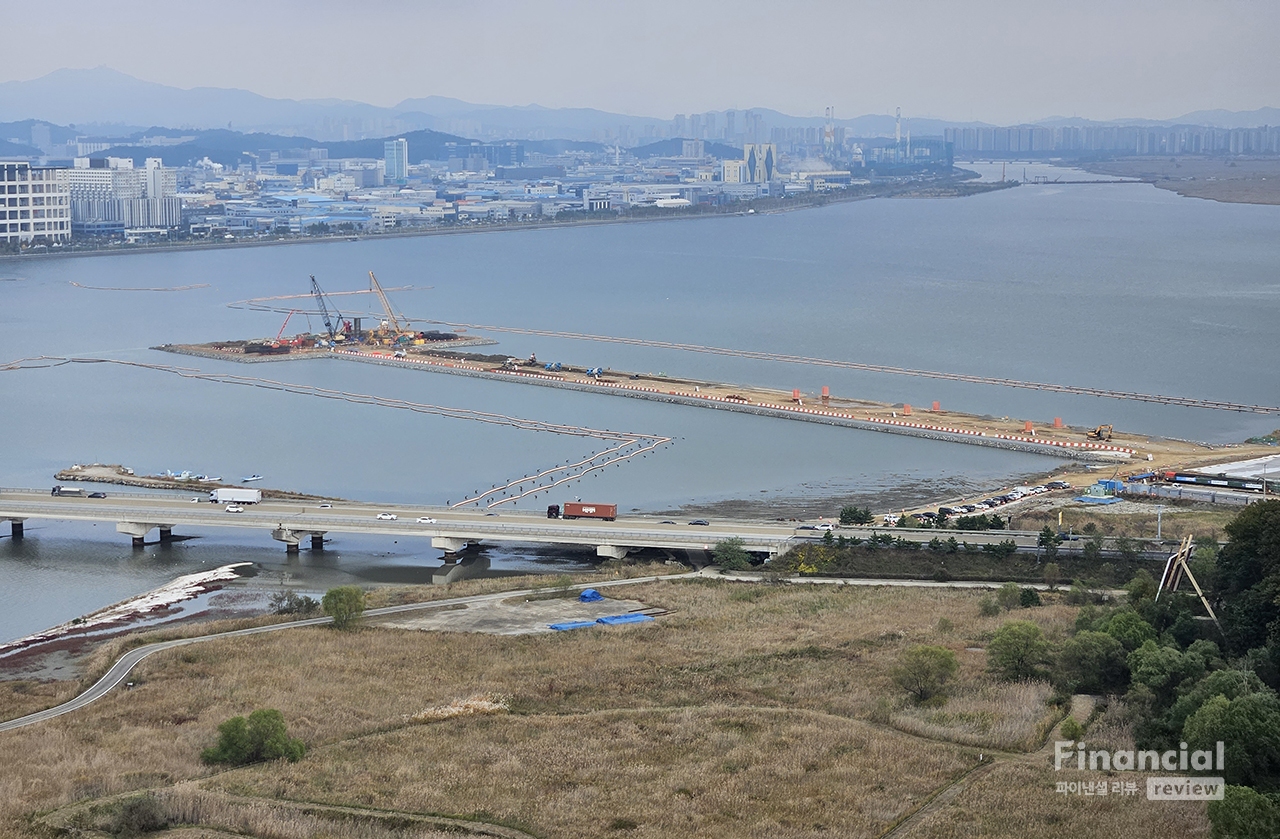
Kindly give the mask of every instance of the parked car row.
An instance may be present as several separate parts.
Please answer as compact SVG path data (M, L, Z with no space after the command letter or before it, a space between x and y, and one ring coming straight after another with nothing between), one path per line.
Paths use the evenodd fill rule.
M1015 489L1008 493L992 497L979 502L955 507L941 506L936 513L927 511L914 514L915 518L932 523L940 517L950 517L979 514L1026 497L1042 494L1053 490L1071 488L1067 481L1057 480L1023 490ZM896 525L902 516L895 514L886 514L883 519L886 525Z

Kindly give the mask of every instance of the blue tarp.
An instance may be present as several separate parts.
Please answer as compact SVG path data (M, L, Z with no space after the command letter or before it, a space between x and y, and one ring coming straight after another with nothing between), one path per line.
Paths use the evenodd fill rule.
M1076 498L1075 500L1080 502L1093 504L1106 505L1117 503L1123 499L1112 496L1101 497L1085 495Z
M596 602L603 601L604 598L597 590L588 588L582 591L577 599L581 602Z
M603 617L597 619L597 623L608 625L612 625L638 623L651 621L654 619L648 615L637 613Z
M574 621L551 624L550 628L557 631L564 631L588 627L596 625L596 621L587 620L582 621Z

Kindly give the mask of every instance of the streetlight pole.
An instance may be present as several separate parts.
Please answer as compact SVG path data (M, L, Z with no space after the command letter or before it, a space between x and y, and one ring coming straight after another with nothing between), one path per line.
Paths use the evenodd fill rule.
M1156 505L1157 515L1157 541L1162 540L1162 515L1163 505Z

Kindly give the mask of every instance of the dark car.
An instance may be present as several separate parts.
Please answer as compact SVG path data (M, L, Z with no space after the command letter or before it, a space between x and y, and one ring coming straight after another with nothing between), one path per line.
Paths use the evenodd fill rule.
M709 526L710 522L704 519L695 519L688 522L689 525L705 526Z
M107 494L104 492L93 492L88 495L89 498L106 498Z
M665 520L660 522L660 524L669 525L673 525L677 523L673 520Z

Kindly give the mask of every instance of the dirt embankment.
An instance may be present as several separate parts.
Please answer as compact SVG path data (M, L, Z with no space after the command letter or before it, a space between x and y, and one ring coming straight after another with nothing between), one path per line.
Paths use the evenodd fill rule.
M1173 191L1181 195L1230 203L1280 204L1280 158L1232 158L1189 156L1170 157L1136 157L1109 161L1072 163L1090 172L1146 180L1159 188Z

